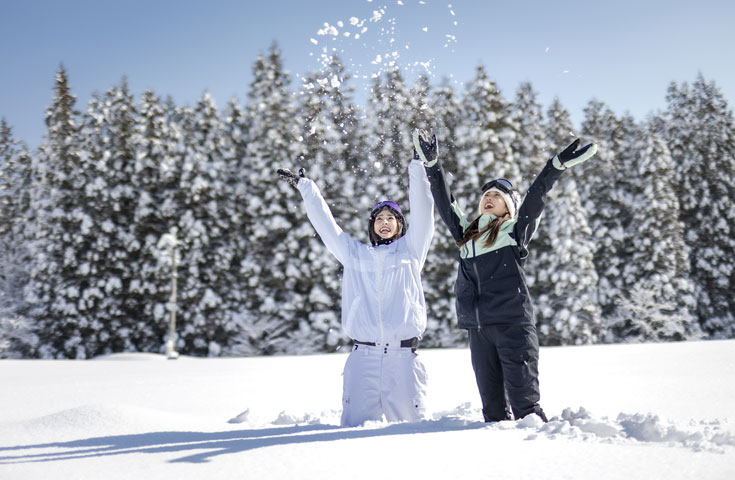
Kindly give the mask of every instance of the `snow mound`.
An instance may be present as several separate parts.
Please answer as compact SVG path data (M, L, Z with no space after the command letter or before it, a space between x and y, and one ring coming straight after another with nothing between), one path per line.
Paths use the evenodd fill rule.
M418 422L389 422L384 419L367 421L358 427L349 427L366 430L384 428L403 430L414 433L423 433L472 427L484 427L488 425L477 419L482 417L480 408L472 408L468 402L450 410L436 413L429 418ZM324 411L320 413L305 412L301 413L291 413L284 411L280 412L275 420L263 424L255 420L250 408L246 410L227 422L233 424L246 423L252 427L265 427L269 425L278 426L323 425L329 425L339 427L341 419L341 412L337 410Z
M482 418L481 409L476 407L472 407L472 403L466 402L458 406L451 410L438 412L433 415L433 418L437 420L448 417L452 418L455 417L478 418Z
M239 424L247 422L249 418L250 414L250 409L246 409L246 410L234 417L229 420L228 419L228 423L233 424Z
M418 422L404 422L368 421L355 429L367 430L387 428L401 433L429 433L441 431L483 428L495 431L505 431L520 430L526 433L525 440L533 440L543 437L553 440L563 438L582 441L594 441L613 444L654 443L675 447L682 447L698 451L722 453L735 446L735 435L727 421L691 422L684 426L663 420L658 415L637 413L633 414L620 413L613 421L607 417L597 418L583 407L576 409L566 408L560 416L554 416L547 424L537 415L529 415L520 420L489 423L481 422L482 413L480 408L474 407L469 403L464 403L452 409L435 413L428 419ZM267 423L276 426L320 425L340 426L340 411L295 414L282 411L275 420ZM251 412L247 409L228 423L253 423Z
M69 435L73 436L81 433L85 435L110 432L121 433L144 431L149 431L153 429L174 428L183 425L192 425L192 419L183 415L146 408L122 404L114 405L86 405L64 410L51 414L31 419L4 425L9 430L32 432L48 432L56 437Z
M131 417L138 417L141 412L136 412L140 408L134 407L99 405L87 405L64 410L59 412L23 422L27 426L35 428L58 429L88 429L98 427L107 428L127 423Z
M301 414L290 414L284 411L283 410L271 424L279 426L294 425L327 425L334 424L339 425L340 421L340 412L335 411L323 412L320 414L305 413Z
M540 434L552 439L563 437L587 441L594 440L616 443L645 442L650 443L659 443L675 446L690 448L695 451L707 451L724 453L726 447L735 447L735 433L729 431L727 422L717 420L709 422L691 422L685 426L678 425L672 422L663 420L658 415L637 413L633 414L620 413L614 421L606 417L596 418L581 406L576 412L570 408L565 409L560 417L553 417L548 423L544 423L534 414L515 422L516 428L530 430L527 440L535 439ZM507 429L507 425L494 424L496 429Z
M321 417L310 414L299 415L295 415L289 414L285 412L280 412L280 413L275 421L271 422L275 425L294 425L305 424L309 425L314 424L319 424L322 422Z
M682 427L670 422L663 422L657 415L649 414L638 414L630 415L621 413L616 420L626 436L640 441L680 444L699 450L710 449L709 447L735 446L735 433L724 430L724 425L719 422L695 423Z
M117 353L97 356L90 360L101 360L124 361L153 361L166 360L168 359L166 355L160 354L136 352L129 352L125 353Z

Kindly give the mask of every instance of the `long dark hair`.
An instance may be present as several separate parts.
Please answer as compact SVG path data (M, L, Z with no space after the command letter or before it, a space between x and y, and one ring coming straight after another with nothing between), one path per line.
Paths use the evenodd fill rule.
M457 246L460 248L469 242L477 240L487 233L487 237L483 245L487 248L491 247L495 242L502 225L505 221L507 214L501 217L497 217L489 222L487 226L482 229L482 231L479 230L479 221L481 216L476 217L464 232L464 236L461 240L456 242Z

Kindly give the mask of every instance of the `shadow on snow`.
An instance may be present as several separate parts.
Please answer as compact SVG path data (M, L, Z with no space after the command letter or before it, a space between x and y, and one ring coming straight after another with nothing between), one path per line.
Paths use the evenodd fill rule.
M47 462L129 454L148 453L155 454L173 452L185 453L184 457L169 461L177 462L204 463L219 455L232 454L266 447L357 439L385 436L418 434L457 431L483 428L489 424L479 422L464 424L448 424L444 419L439 421L428 420L423 422L391 424L380 428L346 428L330 425L308 425L206 433L202 432L155 432L139 434L98 437L72 441L7 447L0 447L0 464ZM60 452L30 453L30 449L66 449Z

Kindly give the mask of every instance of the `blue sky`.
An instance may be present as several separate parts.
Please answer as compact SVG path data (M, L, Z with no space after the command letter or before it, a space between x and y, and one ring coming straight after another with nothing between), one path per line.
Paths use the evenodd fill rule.
M556 95L579 124L584 106L593 97L606 103L619 115L627 112L642 120L649 113L663 108L669 82L694 81L699 72L719 86L732 109L735 99L735 64L732 49L735 44L735 3L730 0L618 0L614 1L468 0L273 0L251 1L219 0L0 0L0 114L13 128L14 136L35 147L42 139L44 110L52 102L54 75L63 62L80 110L84 110L92 93L102 92L125 77L136 96L149 87L162 97L170 96L180 105L192 104L207 90L222 108L232 96L245 100L254 60L276 40L296 86L301 75L319 70L322 48L339 53L353 75L368 77L384 68L395 56L409 80L424 71L437 83L445 76L459 88L473 77L476 65L483 64L506 98L512 98L520 82L531 81L545 107ZM365 97L366 88L357 82L358 99ZM337 35L319 33L327 23Z

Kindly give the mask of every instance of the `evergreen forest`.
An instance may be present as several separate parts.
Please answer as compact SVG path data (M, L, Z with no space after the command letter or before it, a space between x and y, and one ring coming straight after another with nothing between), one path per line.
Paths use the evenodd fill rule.
M326 69L294 83L276 43L255 60L245 98L218 105L206 92L194 105L182 106L150 90L134 96L125 79L78 106L69 73L60 66L45 116L46 133L38 148L30 149L4 118L0 124L0 358L88 358L115 352L163 352L170 339L181 354L200 356L300 354L340 351L351 344L340 329L340 265L325 248L306 217L299 193L276 176L276 168L304 169L319 186L343 231L366 243L369 207L386 198L403 205L410 229L411 215L407 197L407 166L412 157L411 133L415 127L431 129L439 138L439 154L455 196L466 212L476 210L481 185L492 178L508 177L523 195L549 158L577 138L598 144L598 155L565 173L550 194L524 270L534 301L541 345L567 345L735 338L735 123L730 107L715 83L698 74L693 81L662 86L667 108L640 120L613 112L601 99L590 99L577 126L559 100L541 106L531 83L519 84L515 92L502 92L482 64L460 89L447 81L420 77L409 82L399 67L374 78L365 105L358 104L351 74L336 56ZM421 347L466 346L466 332L456 328L453 287L456 274L456 245L436 214L436 231L423 275L429 322ZM168 338L172 310L176 315L176 335Z

